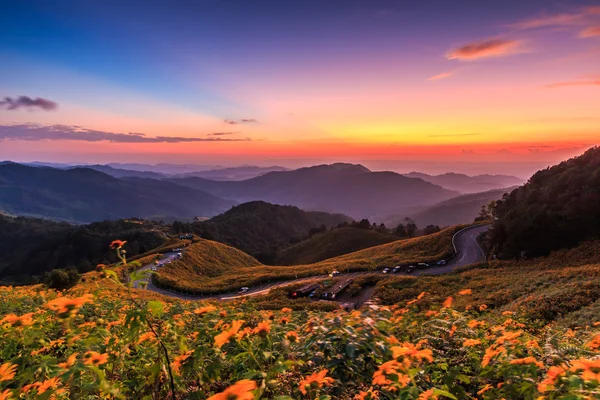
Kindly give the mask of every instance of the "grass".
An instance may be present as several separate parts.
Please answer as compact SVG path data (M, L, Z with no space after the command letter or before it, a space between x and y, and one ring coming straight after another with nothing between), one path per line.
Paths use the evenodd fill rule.
M265 266L241 251L217 242L203 240L188 247L183 258L160 269L160 273L154 276L154 283L159 286L193 294L207 294L228 292L243 286L253 286L268 282L289 280L296 278L327 274L334 270L339 270L344 272L377 270L385 266L432 261L445 258L453 253L452 235L462 227L453 227L431 235L393 242L325 260L317 263L294 266Z
M373 230L361 229L350 227L344 227L331 230L315 235L280 252L276 259L276 265L298 265L315 263L324 260L370 247L397 241L398 237L388 234L378 232Z

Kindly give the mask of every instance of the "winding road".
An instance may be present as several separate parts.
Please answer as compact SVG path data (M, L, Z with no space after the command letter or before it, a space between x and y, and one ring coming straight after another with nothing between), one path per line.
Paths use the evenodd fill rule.
M417 269L408 275L437 275L449 273L460 267L484 261L485 255L477 240L478 236L489 229L489 225L475 225L463 229L457 232L453 237L452 241L456 253L454 257L448 261L446 265L438 266L434 266L424 269ZM151 280L147 282L146 289L166 296L177 298L184 300L204 300L208 299L231 300L243 297L268 293L271 289L309 281L320 278L326 278L327 274L309 277L255 286L245 293L240 295L234 292L225 294L213 295L187 295L164 289L155 286ZM375 273L378 271L363 271L340 274L339 277L345 277L349 278L362 275ZM172 252L165 254L158 262L164 263L175 258L177 253ZM137 288L142 288L142 281L137 281L132 285ZM139 270L150 270L155 264L149 264Z

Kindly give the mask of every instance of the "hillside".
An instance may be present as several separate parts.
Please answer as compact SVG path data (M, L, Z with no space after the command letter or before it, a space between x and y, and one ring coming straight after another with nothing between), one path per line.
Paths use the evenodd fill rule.
M276 253L281 249L308 237L309 230L323 226L328 229L350 220L347 216L339 214L330 214L322 212L307 212L296 207L275 205L264 202L257 201L242 204L234 207L222 214L205 221L192 224L175 224L174 228L179 232L192 232L204 238L227 244L237 248L255 257L265 264L274 262Z
M82 226L39 219L19 217L13 218L0 215L0 283L18 284L29 283L46 272L58 268L74 268L81 272L91 271L98 263L110 264L117 261L115 252L108 247L116 236L128 243L124 246L130 257L152 250L167 241L166 237L150 223L142 221L129 222L124 220L100 222Z
M344 227L326 231L323 233L317 234L301 242L282 250L278 253L275 261L275 265L292 265L309 264L360 250L366 248L383 244L398 240L399 238L395 236L378 232L373 230L355 228L351 227Z
M77 168L66 170L43 167L31 167L13 163L0 165L0 209L12 214L43 217L82 223L102 220L134 217L147 218L175 217L191 219L195 216L213 216L230 208L233 203L201 191L158 180L129 178L122 180L88 168Z
M160 179L165 177L165 175L154 172L148 171L141 171L121 169L111 167L107 165L87 165L83 166L71 167L74 168L86 168L95 170L117 178L132 177L143 178L156 179Z
M424 227L428 225L450 226L460 224L472 223L475 218L477 217L482 206L487 206L493 201L500 200L505 193L509 193L517 187L503 189L493 190L480 193L467 194L450 199L433 205L428 207L423 210L410 215L419 227ZM398 216L390 219L386 224L393 226L403 222L403 216Z
M231 291L243 286L254 286L262 283L292 279L302 277L327 274L334 270L347 272L358 271L378 270L386 266L416 263L424 261L438 260L453 254L452 236L460 227L453 227L431 235L404 240L400 240L317 262L311 264L292 266L277 266L255 265L251 262L246 265L235 262L229 265L219 263L220 266L214 269L195 269L187 266L188 261L186 255L179 261L160 269L159 274L154 277L154 282L160 287L164 287L195 294L204 294ZM215 251L220 251L226 249L229 254L235 250L208 240L204 245L212 245ZM222 256L225 260L229 256ZM193 260L192 265L197 262Z
M451 173L447 173L439 175L432 175L416 172L412 172L404 175L408 177L419 178L450 190L453 190L462 193L473 193L482 192L509 187L521 185L523 181L522 179L508 175L492 175L486 174L473 176L469 176L464 174Z
M251 166L241 166L237 167L234 167L191 172L175 176L177 178L196 177L219 181L237 181L250 179L270 172L279 171L287 171L290 169L278 166L265 167Z
M548 254L551 250L575 246L585 240L598 238L600 234L600 163L600 148L596 147L587 151L582 155L535 173L525 185L515 190L497 203L494 212L495 219L491 235L495 253L502 258L509 258L523 256L529 257Z
M415 178L409 178L393 172L373 172L360 165L338 163L298 169L293 171L271 172L252 179L236 182L219 182L198 178L171 179L176 183L205 191L219 197L225 198L238 202L245 202L259 200L282 205L292 205L308 210L342 213L357 219L368 218L377 214L398 212L402 209L422 205L433 204L454 197L460 194Z

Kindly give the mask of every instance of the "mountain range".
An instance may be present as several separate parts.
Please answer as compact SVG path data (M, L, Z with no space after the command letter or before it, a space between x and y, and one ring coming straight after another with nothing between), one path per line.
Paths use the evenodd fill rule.
M430 175L418 172L412 172L405 175L406 177L419 178L425 181L444 187L444 188L466 194L483 192L491 190L516 186L520 185L524 183L522 179L508 175L494 175L486 174L473 176L469 176L464 174L451 173L447 173L439 175Z

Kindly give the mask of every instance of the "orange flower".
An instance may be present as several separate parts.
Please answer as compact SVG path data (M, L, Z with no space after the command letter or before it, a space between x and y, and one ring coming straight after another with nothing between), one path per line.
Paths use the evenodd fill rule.
M286 317L282 317L280 320L280 322L283 326L284 325L290 322L290 318Z
M438 398L438 396L434 394L434 389L430 389L426 391L421 393L418 398L418 400L437 400Z
M433 362L432 350L428 349L420 349L420 345L416 346L410 343L406 342L400 346L396 346L391 348L394 358L405 357L411 360L415 360L420 363L423 359L425 359L430 362Z
M596 350L600 348L600 334L598 334L592 338L587 344L586 342L586 347L587 347L593 350Z
M15 373L17 366L8 362L1 365L0 366L0 382L11 380L15 375Z
M414 300L408 301L406 304L408 305L406 306L411 305L417 302L418 300L416 299L412 299Z
M417 297L418 300L422 299L426 294L428 292L421 292Z
M72 355L68 357L67 361L63 363L59 363L58 366L64 369L67 369L74 365L77 359L77 357L78 353L73 353Z
M452 306L453 302L453 298L450 296L448 296L444 302L442 304L442 308L450 308Z
M482 321L472 320L468 323L468 327L472 329L474 329L480 326L482 326L486 324Z
M449 336L452 337L456 331L457 330L457 326L456 325L452 325L452 326L449 332Z
M506 333L502 336L499 337L496 341L496 343L501 345L507 342L514 344L518 342L517 338L521 336L524 333L521 331L517 331L515 332L510 332Z
M371 388L367 391L360 391L356 396L355 394L354 400L365 400L369 399L370 400L378 400L379 398L379 393L377 390L373 390L373 388Z
M582 379L589 381L600 381L600 360L590 360L582 358L581 359L574 361L570 370L574 372L581 370L583 371L582 375Z
M504 311L503 310L502 315L512 315L515 313L511 311Z
M37 390L37 394L40 395L47 391L48 390L57 388L60 384L60 381L58 377L55 377L44 381L39 385Z
M323 386L330 385L334 380L330 377L326 377L329 370L325 369L318 372L312 374L299 382L299 388L302 393L306 395L307 393L307 387L310 389L308 390L321 388Z
M432 310L430 310L425 313L425 316L429 317L431 316L435 316L439 315L439 312Z
M257 325L257 326L253 331L253 333L257 334L262 333L269 333L271 330L271 322L270 320L266 320L261 322Z
M122 249L123 245L127 243L126 241L116 240L115 240L111 242L110 247L114 249L115 247L120 249L121 247Z
M225 391L214 395L208 398L208 400L253 400L255 395L251 392L256 389L258 385L254 381L245 379L239 381L233 385L228 387Z
M208 305L210 306L201 307L194 310L193 312L198 315L202 315L216 310L218 308L212 305Z
M9 400L12 398L12 394L10 390L11 389L7 389L0 393L0 400Z
M32 320L33 312L18 316L14 314L9 314L5 316L1 321L0 319L0 324L8 323L15 327L25 326L29 326L33 324L33 318Z
M546 376L538 386L538 391L542 392L542 393L547 391L553 387L556 383L558 379L566 374L566 368L563 366L552 366L547 370Z
M226 343L230 341L230 339L236 335L244 322L243 320L233 320L231 328L225 330L214 338L216 346L220 348Z
M193 354L194 350L188 350L183 354L176 357L172 363L172 367L175 372L179 373L181 367L186 360Z
M377 371L374 372L372 381L373 385L387 386L393 383L391 380L387 379L387 375L396 375L398 378L398 382L402 388L410 382L410 378L400 372L403 369L407 369L409 366L408 361L402 364L395 360L391 360L379 366Z
M486 367L490 363L491 359L502 353L506 353L506 349L502 346L496 347L493 346L486 349L485 354L482 361L482 367Z
M481 395L489 390L493 388L493 386L489 384L486 384L482 389L477 392L478 395Z
M512 365L535 365L539 368L543 368L544 367L543 363L530 356L531 357L527 357L518 359L511 360L510 363Z
M286 333L286 338L291 342L297 342L299 338L299 336L297 332L293 331L290 331Z
M84 358L84 363L87 365L100 365L104 364L109 361L108 360L108 356L109 357L107 353L101 354L97 352L93 351L89 351L85 353Z
M151 341L152 342L156 341L156 337L153 332L146 332L140 336L136 344L140 344L147 340Z
M89 294L86 294L80 297L70 299L65 297L60 297L50 301L46 305L47 307L57 312L60 318L64 318L72 316L85 304L93 301L93 295Z
M458 294L461 295L468 295L472 294L472 290L470 289L466 289L459 291Z
M487 309L488 308L486 304L482 304L479 308L479 311L483 311Z
M287 307L283 307L281 310L281 312L286 313L291 313L293 310L292 309Z
M478 345L482 343L481 340L477 339L466 339L463 343L463 347L472 347Z

